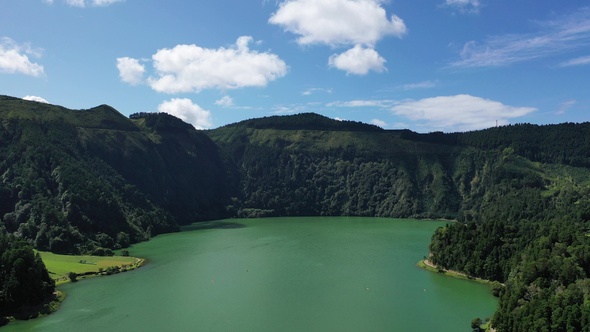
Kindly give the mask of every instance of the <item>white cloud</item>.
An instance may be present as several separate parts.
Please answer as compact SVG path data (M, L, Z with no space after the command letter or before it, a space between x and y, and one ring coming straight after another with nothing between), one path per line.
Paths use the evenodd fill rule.
M590 44L590 7L579 9L575 14L561 17L555 20L540 23L538 32L530 34L509 34L490 37L482 43L471 41L466 43L460 53L462 59L450 64L455 67L479 67L502 66L547 57L558 54L586 49ZM584 57L580 61L585 62Z
M75 7L83 8L88 6L101 7L108 6L118 2L122 2L126 0L64 0L65 4L70 6ZM42 1L48 4L52 4L56 1L52 0L44 0Z
M555 114L560 115L565 114L567 111L569 109L577 103L577 101L575 100L569 100L560 104L558 109L555 113Z
M43 66L33 62L32 63L28 56L41 57L41 51L34 49L28 44L18 45L13 39L6 37L0 38L0 72L13 73L19 73L35 77L44 74L44 70Z
M231 97L227 95L216 101L215 100L215 104L221 106L226 107L230 107L234 106L234 102L232 98Z
M385 128L387 125L388 124L384 121L379 119L373 119L369 122L382 128Z
M329 61L330 66L347 72L347 74L366 75L369 71L382 72L387 70L384 64L387 61L377 53L374 49L368 48L364 48L358 44L356 46L343 53L330 56Z
M21 99L32 101L43 103L49 103L48 101L41 97L29 95L26 96Z
M202 108L198 105L193 103L190 99L182 98L184 99L175 98L164 102L158 106L158 111L161 112L171 114L192 125L197 129L204 129L212 127L211 118L211 112Z
M392 111L397 115L402 116L410 120L417 122L418 125L431 131L439 130L450 131L464 131L482 129L494 126L497 122L501 125L508 124L510 119L521 117L536 111L536 109L531 107L515 107L503 104L499 102L464 94L451 96L442 96L417 100L404 101L392 107Z
M391 100L353 100L351 101L347 101L343 102L341 101L328 103L326 106L329 107L367 107L386 108L390 108L395 102Z
M133 85L141 84L144 80L145 66L139 62L139 60L127 57L117 58L117 66L121 80L127 83Z
M272 115L273 114L277 115L286 114L301 113L305 112L309 112L309 107L317 105L316 103L312 103L300 104L294 103L296 104L282 105L277 105L273 107Z
M159 92L169 93L198 92L205 89L231 89L247 87L265 87L269 82L286 75L288 68L285 62L276 55L269 52L259 52L248 49L253 37L243 36L238 38L235 45L230 48L209 49L200 47L196 45L178 45L171 49L160 49L152 57L155 75L148 78L148 82L153 89Z
M106 6L119 2L126 1L124 0L92 0L92 4L95 6Z
M460 12L465 13L478 13L481 6L481 4L479 0L445 0L445 1L444 5L458 9Z
M559 67L569 67L573 66L590 65L590 56L582 56L584 57L580 57L576 58L560 63Z
M65 3L68 5L76 7L85 7L85 1L83 0L65 0Z
M372 47L379 40L385 36L390 35L400 37L406 33L407 29L402 19L393 14L388 20L386 11L381 5L382 0L288 0L282 2L278 10L269 18L269 23L282 26L286 30L299 36L297 42L302 45L317 44L324 44L333 46L340 45L353 45L360 44Z

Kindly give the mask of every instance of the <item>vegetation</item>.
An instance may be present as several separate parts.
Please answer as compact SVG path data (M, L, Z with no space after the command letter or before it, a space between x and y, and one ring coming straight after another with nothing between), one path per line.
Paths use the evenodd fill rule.
M590 331L590 123L541 126L522 124L466 133L440 133L420 134L407 130L390 131L358 122L337 121L312 113L250 120L202 132L168 114L138 113L126 118L107 105L77 111L0 95L0 224L6 237L21 240L39 250L60 253L112 255L117 250L160 233L174 231L191 222L231 217L339 215L454 219L458 221L436 231L432 239L430 260L441 270L454 270L471 277L496 281L492 291L500 297L499 310L488 324L500 331ZM77 273L72 267L62 273Z
M51 277L59 284L67 281L71 279L70 275L73 273L76 277L81 276L90 276L98 274L105 273L109 268L121 270L130 269L136 267L141 264L142 260L134 257L124 256L112 256L106 257L83 255L61 255L48 252L38 252L48 270Z
M21 318L27 318L37 315L39 311L43 311L43 308L38 308L51 298L55 288L55 283L50 277L39 255L34 253L33 248L25 241L18 239L11 235L7 235L5 231L0 229L0 323L6 323L5 316L15 316Z

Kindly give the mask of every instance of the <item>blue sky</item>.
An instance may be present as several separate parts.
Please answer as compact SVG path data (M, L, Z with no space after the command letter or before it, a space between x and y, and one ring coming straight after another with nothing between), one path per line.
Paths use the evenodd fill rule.
M440 131L449 132L474 130L511 123L532 123L541 124L590 121L590 3L586 0L203 0L196 1L114 0L3 0L0 6L0 94L47 102L75 109L86 109L102 104L109 104L126 115L138 112L165 112L175 115L201 129L213 128L246 119L272 115L314 112L333 118L373 123L388 129L408 128L420 132Z

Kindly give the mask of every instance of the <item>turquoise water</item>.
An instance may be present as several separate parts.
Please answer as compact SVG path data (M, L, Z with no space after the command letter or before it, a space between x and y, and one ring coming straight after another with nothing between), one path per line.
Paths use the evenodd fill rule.
M45 318L8 324L6 331L319 331L471 331L470 322L474 317L491 317L497 304L486 285L446 277L417 268L415 264L427 254L430 237L441 222L372 218L310 217L306 218L275 218L248 220L229 220L195 226L181 233L163 235L130 248L131 255L148 258L148 264L138 270L108 277L96 278L61 287L68 295L60 310Z

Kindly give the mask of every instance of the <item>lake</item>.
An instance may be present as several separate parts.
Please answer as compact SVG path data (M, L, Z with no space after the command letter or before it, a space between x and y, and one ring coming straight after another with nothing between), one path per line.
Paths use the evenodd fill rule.
M428 244L435 229L445 222L374 218L308 217L301 218L236 219L194 225L179 233L161 235L130 248L131 255L147 258L148 264L137 270L108 277L95 278L59 287L69 295L59 311L46 317L25 322L12 323L1 329L8 331L296 331L470 331L470 321L476 317L492 317L498 302L491 296L489 287L475 282L455 279L420 269L415 264L428 253Z

